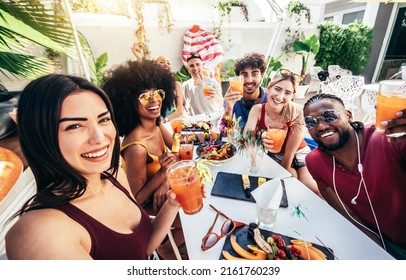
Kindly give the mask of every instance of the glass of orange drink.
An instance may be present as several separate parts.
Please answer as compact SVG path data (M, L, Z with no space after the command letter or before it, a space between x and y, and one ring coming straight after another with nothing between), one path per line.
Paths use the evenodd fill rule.
M183 139L185 140L181 140L180 143L179 155L182 161L183 160L193 160L194 142L191 140Z
M204 96L208 97L209 95L210 97L210 92L213 88L213 83L210 81L203 81L203 92Z
M167 176L169 183L170 187L175 194L177 199L185 214L192 215L198 213L203 207L203 200L202 191L201 178L198 171L196 167L196 162L192 160L184 160L177 162L170 166L167 171Z
M379 83L379 91L377 96L376 113L376 131L384 131L385 129L381 126L381 122L396 118L396 113L406 108L406 81L402 80L384 80ZM398 137L404 135L404 133L395 133L387 136L394 137Z
M172 121L170 122L173 133L177 133L180 134L182 130L182 120L181 118L177 118L177 119L170 120Z
M243 76L232 76L234 77L229 77L229 83L232 91L240 92L241 95L243 95L243 90L244 80Z
M267 133L270 139L273 140L273 148L269 151L272 153L277 153L281 152L281 150L287 134L287 128L281 126L277 126L275 127L271 126L267 128Z

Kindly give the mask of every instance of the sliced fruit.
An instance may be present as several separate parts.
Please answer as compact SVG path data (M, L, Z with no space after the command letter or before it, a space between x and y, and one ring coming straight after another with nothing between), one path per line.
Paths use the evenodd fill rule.
M260 253L267 253L257 245L248 244L247 246L248 248L249 249L255 253L255 252Z
M214 130L211 130L209 131L211 135L212 141L214 141L218 139L218 135L217 134Z
M306 246L312 247L312 243L308 242L309 241L299 240L293 240L295 239L291 240L291 243L295 245L305 246L306 243L308 245Z
M258 251L253 253L251 253L242 248L237 242L236 240L236 236L235 235L231 235L230 240L231 245L234 251L240 256L247 259L252 260L264 260L267 258L267 254L265 252L263 253Z
M272 252L272 248L270 244L263 238L259 229L260 228L256 228L252 231L254 231L254 239L256 243L263 251L267 253L271 253Z
M324 254L322 255L314 249L314 247L307 246L307 251L305 246L295 245L289 245L287 246L290 250L292 246L300 250L300 257L306 260L326 260L326 256Z
M171 150L176 153L179 152L180 146L180 134L176 133L174 133L172 139L173 137L173 142Z
M232 255L227 251L223 250L222 253L222 254L224 258L224 259L229 260L247 260L244 258L236 257Z

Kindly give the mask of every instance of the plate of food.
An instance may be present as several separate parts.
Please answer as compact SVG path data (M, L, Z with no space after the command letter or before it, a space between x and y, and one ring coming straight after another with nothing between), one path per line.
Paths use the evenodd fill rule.
M229 142L221 141L215 141L210 143L210 142L199 145L196 149L196 154L201 158L209 160L214 161L224 162L229 160L233 157L234 157L237 152L237 150L235 146Z
M255 223L251 223L241 228L237 228L229 235L227 237L220 256L219 259L232 260L246 259L251 260L309 260L334 260L334 257L332 249L306 241L297 239L270 231L259 229Z

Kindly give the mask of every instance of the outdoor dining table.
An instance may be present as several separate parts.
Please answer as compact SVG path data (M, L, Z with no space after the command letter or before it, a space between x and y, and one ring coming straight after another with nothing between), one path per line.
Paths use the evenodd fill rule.
M350 222L298 180L268 156L263 157L260 169L256 174L247 173L247 159L243 154L238 153L227 161L217 166L209 165L215 179L218 172L225 172L237 174L245 173L251 176L262 176L270 178L278 177L284 180L289 205L285 208L279 208L275 228L271 231L296 239L300 239L331 248L338 260L365 260L374 259L381 260L394 258L390 255ZM255 221L255 203L212 195L213 184L205 184L207 196L203 201L203 209L195 215L186 215L180 209L180 215L188 253L190 260L219 260L226 238L222 238L215 246L205 251L201 249L202 240L215 219L216 213L209 205L211 204L230 218L234 220L248 224ZM220 217L213 230L220 235L220 228L225 219ZM304 216L295 215L299 209Z

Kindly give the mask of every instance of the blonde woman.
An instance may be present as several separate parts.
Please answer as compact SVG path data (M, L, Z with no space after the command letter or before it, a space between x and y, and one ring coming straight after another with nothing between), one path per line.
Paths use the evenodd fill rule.
M166 117L163 118L163 122L167 122L182 116L183 114L183 105L184 99L182 85L179 81L175 81L175 103L173 107L166 111ZM155 58L154 61L165 69L171 72L171 64L170 60L166 57L161 55Z
M262 129L267 130L269 126L284 125L288 126L288 132L280 153L272 153L268 151L268 155L276 161L315 193L320 196L316 183L310 174L306 166L305 157L310 151L304 139L305 128L302 107L292 101L297 89L297 84L301 81L301 77L286 69L281 69L267 86L267 103L254 105L251 110L245 127L244 134L249 129ZM262 138L263 143L266 150L272 150L274 141L270 139L267 133L263 133Z

